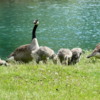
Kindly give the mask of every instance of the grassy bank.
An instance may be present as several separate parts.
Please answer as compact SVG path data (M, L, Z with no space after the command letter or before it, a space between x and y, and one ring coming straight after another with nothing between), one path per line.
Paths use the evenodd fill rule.
M100 100L100 60L88 59L86 57L88 53L84 54L83 54L81 59L79 63L73 66L66 66L58 64L59 65L55 65L51 62L48 62L48 64L42 64L42 63L38 65L32 62L28 64L17 64L19 63L13 64L7 67L1 66L0 69L0 100Z

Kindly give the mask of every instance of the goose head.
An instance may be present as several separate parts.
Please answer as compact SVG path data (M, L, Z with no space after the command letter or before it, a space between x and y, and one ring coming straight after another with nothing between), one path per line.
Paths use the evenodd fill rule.
M99 42L96 46L96 47L93 51L89 56L86 57L88 58L93 57L100 58L100 44Z
M93 57L100 58L100 50L95 50L92 52L93 53L86 57L88 58Z
M0 57L0 65L4 65L7 66L8 65L6 61L2 60L1 59Z
M38 25L39 23L39 21L37 20L35 20L33 21L34 25Z

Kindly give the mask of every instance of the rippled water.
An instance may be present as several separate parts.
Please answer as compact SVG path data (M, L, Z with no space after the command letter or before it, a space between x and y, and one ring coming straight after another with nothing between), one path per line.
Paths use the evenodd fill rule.
M44 0L0 0L0 56L1 58L5 58L16 48L21 45L30 43L31 41L31 34L33 26L33 23L32 23L34 19L39 19L40 23L37 30L37 37L40 45L45 45L52 48L53 49L57 52L57 50L63 47L63 48L67 48L80 47L84 49L93 49L98 42L100 42L100 0L48 0L50 1Z

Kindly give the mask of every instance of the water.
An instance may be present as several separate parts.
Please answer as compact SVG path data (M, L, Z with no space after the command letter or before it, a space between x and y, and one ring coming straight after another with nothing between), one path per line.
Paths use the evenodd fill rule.
M30 43L31 41L31 34L33 26L33 23L32 23L34 19L39 19L40 23L37 30L37 37L40 45L45 45L53 49L57 52L60 48L67 48L80 47L83 49L92 49L94 48L96 44L100 42L100 0L47 0L0 0L0 57L2 58L6 58L13 50L21 45Z

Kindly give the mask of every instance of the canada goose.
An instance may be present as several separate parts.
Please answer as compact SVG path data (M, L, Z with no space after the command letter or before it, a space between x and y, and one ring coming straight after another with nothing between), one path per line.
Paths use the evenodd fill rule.
M0 57L0 65L4 65L7 66L8 65L6 61L2 60L1 59Z
M34 26L32 32L32 40L31 44L29 44L23 45L17 48L17 50L16 48L14 52L12 52L7 60L8 61L14 60L24 62L26 63L32 60L33 59L31 55L32 50L38 49L39 47L39 46L36 36L36 30L39 23L39 21L37 20L34 21Z
M36 61L38 64L41 60L42 61L45 63L47 62L47 59L52 59L55 64L56 62L56 55L54 51L50 48L46 46L40 46L40 48L34 51L32 51L32 55L33 57Z
M87 56L87 58L94 57L99 58L100 60L100 42L89 56Z
M75 63L79 62L81 54L82 54L82 49L80 48L74 48L72 49L71 50L72 54L71 61L70 60L69 64L77 64Z
M72 56L72 52L68 49L62 48L58 51L57 55L59 59L61 64L65 64L66 65L67 63L67 66L70 61Z

